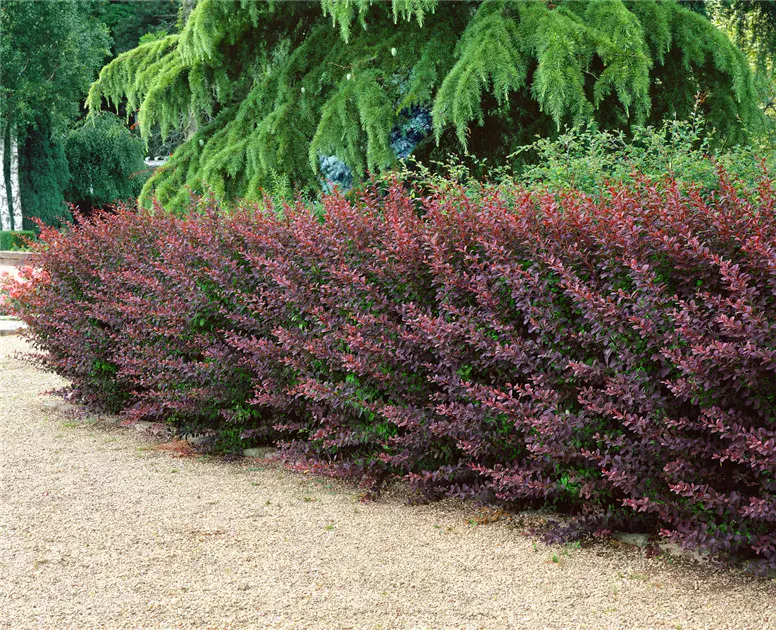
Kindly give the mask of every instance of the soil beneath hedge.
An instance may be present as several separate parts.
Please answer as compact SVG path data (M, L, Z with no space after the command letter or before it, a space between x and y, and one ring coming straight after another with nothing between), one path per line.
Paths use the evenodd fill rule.
M358 488L293 472L251 459L231 464L160 444L152 438L90 416L79 417L42 392L65 384L58 377L39 371L13 355L29 347L18 337L3 337L0 346L0 628L685 628L776 628L776 583L673 558L647 558L644 551L630 546L598 543L578 549L542 546L507 519L491 519L471 505L452 501L410 507L399 489L373 503L361 503Z

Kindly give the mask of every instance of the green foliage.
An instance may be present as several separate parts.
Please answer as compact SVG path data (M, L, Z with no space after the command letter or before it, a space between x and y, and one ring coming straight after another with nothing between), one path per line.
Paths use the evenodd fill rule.
M527 189L553 192L559 194L575 189L594 196L607 195L611 184L634 184L639 177L645 176L655 181L670 177L681 186L693 187L708 195L719 186L719 167L723 168L748 189L754 190L765 172L773 172L776 167L771 151L756 143L726 148L715 142L714 131L707 131L708 124L697 111L688 120L667 120L658 126L633 126L630 136L621 131L600 130L594 125L571 127L555 138L539 138L509 156L504 164L494 167L476 158L464 160L450 159L433 167L415 162L406 165L396 174L386 174L385 181L391 181L396 176L421 191L431 189L453 189L462 185L476 191L482 179L498 182L504 190Z
M106 112L89 119L68 133L65 139L65 151L70 168L71 178L66 191L67 200L83 208L97 208L120 201L136 198L147 178L147 169L143 160L145 153L143 142L132 134L120 118Z
M0 40L0 111L4 120L15 122L21 136L46 115L54 132L60 132L78 114L82 97L108 52L109 39L106 27L95 18L88 3L66 0L54 2L29 2L17 0L5 0L0 6L0 26L2 33Z
M69 216L63 193L69 179L69 171L60 138L72 121L80 115L82 98L108 52L109 38L106 27L95 16L91 3L63 0L56 2L3 1L0 7L0 60L0 123L13 126L16 131L19 144L20 186L25 228L33 227L29 217L36 217L51 225Z
M432 113L435 142L420 141L415 154L427 162L464 149L481 158L501 159L537 135L554 138L565 124L593 125L629 134L638 126L659 125L662 119L688 116L701 94L701 109L720 142L741 142L762 125L758 98L746 57L707 18L672 1L625 2L614 0L544 2L539 0L438 3L433 0L393 0L392 4L357 0L287 3L199 1L179 33L144 42L107 64L90 90L88 105L94 115L107 103L137 113L142 135L184 133L188 138L146 184L141 199L146 203L154 193L168 206L183 206L188 196L187 187L197 191L209 186L220 199L255 198L281 176L296 188L318 188L322 178L321 159L336 155L358 179L368 171L386 170L397 162L391 138L409 107Z
M20 185L25 229L32 229L34 225L29 218L35 217L50 225L58 225L61 219L67 220L71 218L65 199L64 192L70 178L70 172L63 145L51 128L52 123L44 115L37 122L27 136L20 150Z
M736 42L745 50L752 52L755 56L758 66L762 67L773 64L776 57L776 2L769 1L752 2L748 0L721 0L708 6L711 11L714 20L723 24L735 34Z
M179 2L175 0L111 1L103 1L93 3L95 12L99 18L107 27L113 42L111 47L114 54L119 54L127 51L135 47L148 35L152 36L173 31L178 20Z
M591 126L572 128L555 139L539 139L515 152L516 176L525 185L556 190L579 189L591 194L600 194L605 191L609 182L633 182L640 174L657 180L663 177L675 178L678 182L708 190L719 183L718 168L722 166L739 180L754 186L762 176L764 167L773 169L774 163L763 164L762 155L771 155L755 146L735 147L727 149L715 147L713 131L706 133L704 121L697 115L687 120L667 120L660 127L638 126L633 128L632 136L628 137L621 132L600 131ZM501 168L498 176L509 182L515 172L512 168Z
M226 427L221 429L218 434L215 442L213 446L213 451L218 454L224 454L241 453L243 449L248 447L249 443L241 437L243 430L239 425L232 427Z
M27 245L25 239L35 239L36 233L31 230L19 230L17 231L0 231L0 251L26 249Z

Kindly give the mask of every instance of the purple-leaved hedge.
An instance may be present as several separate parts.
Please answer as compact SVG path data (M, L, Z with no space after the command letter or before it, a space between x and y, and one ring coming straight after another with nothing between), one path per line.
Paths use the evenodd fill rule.
M685 191L672 182L641 179L594 199L574 191L555 195L486 186L410 195L400 183L350 199L326 196L321 213L301 204L276 210L254 207L223 213L212 201L198 200L187 217L121 208L60 231L42 226L37 252L41 269L10 289L9 306L26 322L43 364L71 381L76 398L138 419L171 422L185 431L216 431L223 443L276 443L314 470L366 480L373 486L400 475L427 496L454 495L519 506L552 504L576 516L566 534L603 533L616 528L658 532L686 546L749 561L754 569L776 569L776 221L772 181L750 187L722 173L714 194Z

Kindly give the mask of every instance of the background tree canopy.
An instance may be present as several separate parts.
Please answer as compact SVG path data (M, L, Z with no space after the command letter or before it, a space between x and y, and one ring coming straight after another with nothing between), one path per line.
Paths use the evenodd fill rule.
M427 161L466 149L479 157L502 158L538 135L554 135L566 124L594 122L604 128L628 130L634 125L689 114L699 94L703 114L721 141L740 142L762 122L748 60L723 32L701 14L672 1L504 1L439 3L435 0L270 2L200 0L180 32L139 45L104 67L87 100L93 113L108 103L136 111L142 134L186 130L188 138L146 184L142 200L155 193L164 204L174 206L186 200L186 185L196 190L207 184L222 198L253 197L283 177L295 186L317 186L326 179L344 182L390 166L411 152Z
M2 65L0 69L0 109L5 119L16 124L22 134L24 129L34 128L43 111L55 129L62 129L77 115L83 95L108 53L109 37L107 28L93 15L89 5L71 0L43 4L18 0L2 2L2 39L1 43Z
M767 65L772 65L776 51L776 4L771 0L758 1L744 0L725 0L707 5L701 2L707 14L710 11L719 22L727 23L734 34L737 42L741 48L754 53L758 66L762 68Z
M94 8L100 19L110 31L112 42L111 50L115 54L119 54L136 47L142 38L149 34L166 34L175 32L179 14L179 0L136 0L132 1L120 0L103 1L94 3Z
M2 37L0 41L0 138L5 146L1 183L3 188L8 187L8 194L0 197L1 215L8 215L9 202L13 198L14 229L21 229L20 218L34 216L51 221L68 214L62 193L69 178L67 163L56 138L78 114L84 93L108 53L109 36L106 27L95 18L87 4L69 1L45 3L12 1L2 3L0 18ZM32 226L27 219L24 227Z
M106 1L80 2L72 0L37 2L4 0L0 7L0 155L0 229L34 227L29 218L38 218L49 224L69 215L66 201L84 205L83 209L133 197L138 193L143 176L130 178L130 168L146 169L142 159L146 151L139 139L132 140L124 123L114 119L112 126L100 120L87 131L80 122L85 113L83 106L88 89L113 48L119 52L136 46L146 33L174 32L179 8L178 0L158 0L151 2ZM68 164L63 142L69 133L71 146L79 136L84 142L77 151L77 162ZM98 181L93 178L95 168L99 168L102 177ZM91 196L85 193L91 186L100 191Z

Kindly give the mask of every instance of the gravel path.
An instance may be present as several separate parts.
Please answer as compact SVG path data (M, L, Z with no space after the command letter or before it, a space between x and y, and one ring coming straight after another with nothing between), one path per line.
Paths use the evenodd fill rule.
M19 269L17 266L0 264L0 280L5 275L9 275L15 278L19 278Z
M354 488L245 461L232 465L201 457L177 457L144 435L91 419L75 419L41 392L63 384L57 377L39 372L12 356L27 346L17 337L0 337L0 628L533 628L776 628L776 582L749 578L669 559L646 559L638 548L602 544L567 550L536 545L505 521L479 525L469 523L478 514L473 507L450 501L427 506L406 506L399 494L362 505Z

